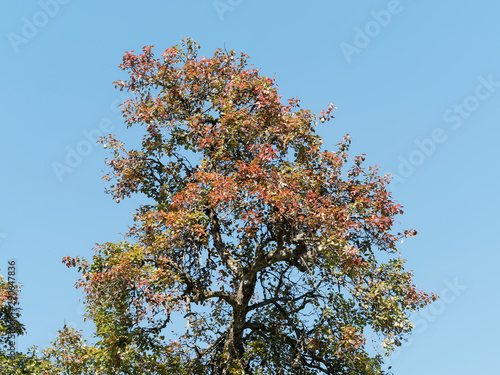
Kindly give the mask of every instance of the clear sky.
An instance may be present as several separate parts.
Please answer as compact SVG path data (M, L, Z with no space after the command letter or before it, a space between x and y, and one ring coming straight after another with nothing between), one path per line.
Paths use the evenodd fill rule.
M125 51L138 51L145 45L155 45L157 53L189 36L201 44L203 55L210 56L218 46L245 52L264 75L275 76L283 97L301 97L303 107L318 112L333 101L338 108L335 121L321 125L318 130L330 150L348 132L353 138L352 154L366 153L368 164L380 164L382 172L394 174L394 195L405 208L404 227L418 229L419 235L402 243L402 250L420 288L442 295L441 300L415 316L416 329L410 341L389 360L396 375L500 373L497 349L500 330L498 322L499 299L497 267L500 261L499 243L491 236L498 232L500 169L498 159L500 100L500 1L492 0L465 1L461 0L286 1L242 0L143 1L5 0L0 3L0 264L3 274L10 259L18 261L17 280L22 283L22 319L29 333L18 341L20 350L35 344L45 347L64 322L81 330L89 327L82 319L83 308L73 284L80 275L61 264L61 257L80 255L91 259L94 243L119 240L127 228L137 202L127 201L117 204L104 191L105 185L101 179L107 152L90 141L101 132L127 134L116 106L123 98L111 83L125 77L117 67Z

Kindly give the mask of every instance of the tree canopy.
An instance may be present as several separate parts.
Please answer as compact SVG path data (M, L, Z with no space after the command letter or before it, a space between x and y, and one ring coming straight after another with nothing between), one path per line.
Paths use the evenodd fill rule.
M134 95L121 106L127 127L142 126L144 135L139 147L129 148L112 134L99 141L113 152L105 179L111 182L108 192L118 202L137 193L144 197L124 242L98 244L91 262L78 257L65 257L65 264L79 269L83 277L76 283L84 289L87 315L95 324L96 343L88 344L79 333L65 328L58 339L45 353L46 362L64 373L146 374L384 374L382 356L370 348L383 346L388 353L412 331L409 313L430 303L436 296L422 292L412 283L412 272L405 270L398 245L402 239L416 234L412 229L394 234L395 217L403 213L401 205L394 201L388 189L391 178L379 174L377 168L363 166L364 156L348 157L350 138L346 135L333 151L324 150L315 126L333 120L333 103L318 115L300 107L299 99L283 100L273 79L263 76L248 64L248 56L219 48L211 58L199 57L199 46L189 38L155 57L152 46L144 47L142 53L127 52L120 67L127 73L127 79L115 82L117 87Z

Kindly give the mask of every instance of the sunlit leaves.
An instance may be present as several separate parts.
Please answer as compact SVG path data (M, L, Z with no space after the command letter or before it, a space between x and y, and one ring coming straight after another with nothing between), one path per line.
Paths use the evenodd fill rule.
M381 374L382 356L369 357L365 332L369 328L389 350L412 330L407 313L427 304L435 297L421 292L412 284L412 274L404 270L397 243L415 232L392 233L396 215L402 214L402 207L393 200L387 188L390 178L379 175L377 168L364 167L364 154L350 159L348 153L351 140L346 135L332 151L322 150L322 139L315 132L315 125L333 119L333 103L317 116L299 106L299 99L282 100L274 80L263 76L247 64L248 55L218 49L211 58L199 57L199 45L188 39L155 57L152 46L145 47L141 53L127 52L120 67L128 74L127 80L116 81L116 86L135 95L121 106L127 126L142 126L143 136L138 149L128 148L113 135L100 140L113 152L105 179L112 182L108 192L118 201L140 192L146 201L137 210L126 242L98 245L92 264L78 258L65 258L66 265L79 267L83 277L78 283L86 291L87 315L96 325L97 348L107 368L117 371L148 371L152 373L265 374Z

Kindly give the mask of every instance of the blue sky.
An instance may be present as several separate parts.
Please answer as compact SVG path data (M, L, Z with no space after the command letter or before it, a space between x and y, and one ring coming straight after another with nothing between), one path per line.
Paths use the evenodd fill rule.
M126 135L117 104L124 99L111 82L125 78L118 66L125 51L138 51L145 45L155 45L158 52L178 43L182 37L191 37L202 45L203 54L209 56L219 46L247 53L264 74L275 77L283 97L301 97L303 107L318 112L332 102L337 106L336 119L317 128L325 141L325 148L331 149L348 132L353 138L352 154L367 153L367 164L380 164L382 172L394 174L394 195L405 208L402 224L418 230L420 235L404 242L402 250L420 288L443 295L441 300L415 316L415 335L389 360L395 374L449 374L494 373L500 370L497 353L499 294L496 267L500 260L497 241L492 237L498 230L500 168L497 159L500 106L500 1L377 0L368 2L228 0L186 1L95 1L58 0L24 1L4 0L0 5L0 190L0 268L4 271L10 258L18 262L17 278L22 285L22 319L29 333L18 342L20 350L35 344L45 347L63 323L88 330L82 319L83 307L73 285L79 274L60 263L65 255L92 256L94 243L119 240L127 228L137 201L114 202L104 191L105 185L101 179L106 151L89 141L102 131ZM66 166L63 173L54 171L54 163Z

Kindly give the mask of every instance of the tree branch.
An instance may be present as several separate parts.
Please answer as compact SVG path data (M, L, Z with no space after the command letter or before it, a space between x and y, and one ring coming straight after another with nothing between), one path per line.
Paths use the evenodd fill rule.
M218 253L221 258L225 263L230 270L239 278L242 272L242 268L235 260L232 256L230 252L226 250L226 248L221 236L220 229L220 225L218 217L213 208L207 208L206 213L210 220L210 227L214 245Z

